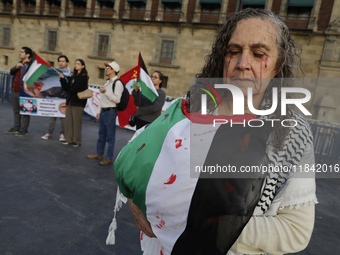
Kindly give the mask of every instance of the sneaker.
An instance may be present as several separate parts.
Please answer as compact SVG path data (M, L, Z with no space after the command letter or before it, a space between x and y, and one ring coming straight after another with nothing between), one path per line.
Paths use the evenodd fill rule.
M69 144L73 147L78 147L82 145L75 143L71 143L73 144Z
M19 133L19 130L18 130L14 128L9 129L11 130L6 131L6 134L10 134L10 135Z
M52 135L51 135L47 133L46 135L45 133L45 135L40 138L44 140L45 140L53 138L52 137Z
M61 142L65 142L66 141L65 136L64 134L60 134L59 141Z
M19 131L19 132L15 134L15 136L20 137L28 135L28 132L26 131L27 132L23 131Z
M64 142L61 144L65 145L69 145L69 143L68 142Z
M103 159L103 155L94 154L92 155L88 155L87 158L90 159Z

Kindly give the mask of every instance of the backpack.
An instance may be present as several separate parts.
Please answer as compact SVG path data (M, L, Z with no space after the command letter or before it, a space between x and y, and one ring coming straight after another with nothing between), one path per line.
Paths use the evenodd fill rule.
M121 82L123 86L123 91L121 97L120 102L121 103L117 104L117 110L120 111L124 111L127 107L129 101L130 95L130 94L125 85L123 82ZM121 81L120 79L116 79L113 84L112 87L113 92L114 94L115 86L115 85L117 81Z

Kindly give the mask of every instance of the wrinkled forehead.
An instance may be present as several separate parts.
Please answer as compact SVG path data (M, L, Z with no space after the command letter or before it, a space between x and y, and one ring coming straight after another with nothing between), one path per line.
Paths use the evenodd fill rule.
M252 18L248 18L250 19L245 19L238 21L234 30L231 35L231 37L228 44L234 43L238 43L241 41L245 41L253 44L260 42L269 46L273 46L278 44L278 40L279 38L277 28L273 25L273 21L270 19Z

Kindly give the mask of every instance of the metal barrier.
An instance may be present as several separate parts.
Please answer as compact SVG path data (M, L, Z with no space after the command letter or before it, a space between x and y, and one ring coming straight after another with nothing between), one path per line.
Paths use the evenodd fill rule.
M13 76L7 71L0 71L0 95L1 103L2 103L6 100L7 100L9 104L11 101L11 87L13 79Z
M314 141L315 161L318 164L322 164L333 165L339 163L340 153L340 125L328 125L316 123L310 123L313 134Z

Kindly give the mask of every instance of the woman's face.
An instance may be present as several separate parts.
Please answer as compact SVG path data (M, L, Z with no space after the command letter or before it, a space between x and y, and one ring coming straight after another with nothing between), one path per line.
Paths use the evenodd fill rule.
M161 80L160 79L159 73L155 72L151 75L151 77L152 81L155 86L159 86L159 84L163 81Z
M75 68L78 72L79 74L81 71L85 66L81 64L81 62L77 60L75 63Z
M253 87L253 95L259 95L263 97L265 89L266 89L271 79L263 79L266 78L273 78L276 74L275 68L278 57L278 48L276 43L277 33L273 25L270 24L270 21L257 18L238 21L236 28L233 32L227 47L227 54L225 57L224 62L223 77L227 79L226 83L235 85L241 89L244 95L247 95L247 87Z

